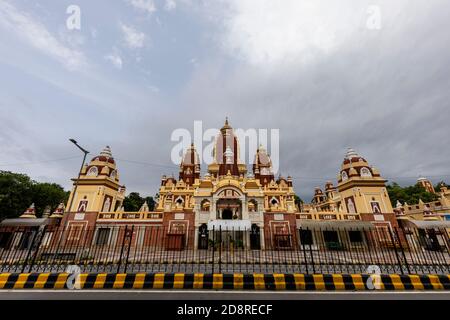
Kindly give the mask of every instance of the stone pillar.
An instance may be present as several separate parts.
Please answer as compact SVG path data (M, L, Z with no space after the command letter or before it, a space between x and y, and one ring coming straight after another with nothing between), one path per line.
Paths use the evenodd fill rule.
M265 249L265 245L264 230L264 226L260 227L260 244L261 250Z
M198 248L198 232L199 234L198 229L200 228L196 226L194 229L194 249L197 250Z
M243 195L239 198L241 202L241 219L244 220L248 220L249 218L248 210L248 205L247 200L245 195Z
M217 209L216 202L217 204L217 199L214 195L210 204L210 220L214 220L218 219L217 214Z

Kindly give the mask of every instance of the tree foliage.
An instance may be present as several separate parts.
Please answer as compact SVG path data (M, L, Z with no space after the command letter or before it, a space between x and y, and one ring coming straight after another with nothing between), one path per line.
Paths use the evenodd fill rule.
M387 190L392 204L395 208L397 201L400 201L403 205L406 201L409 204L418 204L420 199L424 202L429 202L437 200L440 197L436 194L428 192L426 190L422 185L418 184L412 186L402 187L398 184L394 182L390 185L387 186Z
M155 201L153 197L149 196L145 197L141 197L139 193L137 192L131 192L130 194L126 196L123 202L124 209L125 211L134 212L139 211L139 210L144 203L146 201L149 207L150 211L153 211L155 207Z
M33 202L35 205L37 216L41 215L45 207L49 205L52 210L56 208L60 202L66 202L68 198L69 192L65 191L60 185L53 183L42 183L34 181L24 174L14 173L7 171L0 171L0 220L7 218L12 218L20 216Z
M299 196L295 194L294 197L294 201L296 205L299 205L304 203L304 202Z

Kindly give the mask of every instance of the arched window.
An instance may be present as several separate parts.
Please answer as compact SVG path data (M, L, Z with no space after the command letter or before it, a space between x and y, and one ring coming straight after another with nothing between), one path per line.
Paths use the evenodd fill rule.
M347 171L342 171L341 173L341 177L342 181L344 181L348 180L348 176L346 172Z
M279 201L274 197L273 196L270 202L272 206L278 206Z
M372 177L372 175L369 169L365 167L362 167L360 173L361 177Z
M176 199L175 203L176 201L176 206L181 207L183 205L184 201L184 199L180 196Z
M116 170L113 170L110 175L111 180L112 179L115 179L117 174Z
M110 209L111 203L111 199L108 197L107 197L104 202L103 208L102 211L104 212L108 212Z
M90 168L87 173L87 176L97 176L98 174L98 168L95 166L94 166Z

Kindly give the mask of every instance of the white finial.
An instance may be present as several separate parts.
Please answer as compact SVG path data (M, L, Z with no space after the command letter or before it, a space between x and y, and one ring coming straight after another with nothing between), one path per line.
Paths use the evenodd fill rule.
M353 148L349 147L347 150L345 157L346 159L350 159L356 157L361 157L358 154Z
M107 146L101 151L100 155L108 157L112 157L112 155L111 150L109 146Z

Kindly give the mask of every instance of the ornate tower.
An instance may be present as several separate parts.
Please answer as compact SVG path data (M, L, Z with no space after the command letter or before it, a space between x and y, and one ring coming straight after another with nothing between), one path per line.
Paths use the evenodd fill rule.
M199 156L197 152L193 143L187 150L183 157L180 167L179 179L184 181L188 185L192 185L195 181L195 180L200 178L200 163Z
M370 166L366 160L358 154L353 149L349 148L345 156L338 179L338 188L343 204L344 210L350 213L359 214L362 220L382 222L384 224L390 224L393 226L397 226L392 206L385 186L386 180L381 177L379 171L375 168Z
M74 212L78 213L87 212L104 212L113 211L122 206L125 193L125 187L120 185L119 178L119 174L116 168L116 164L111 152L110 146L106 146L100 154L92 159L89 164L84 166L79 179L72 179L77 186L76 195L72 189L68 203L71 207L66 208L68 212Z
M239 160L239 143L230 124L226 118L224 126L220 129L220 133L217 137L213 153L214 162L208 166L208 171L213 177L225 176L229 173L233 176L245 175L247 171L246 165Z
M424 177L420 177L417 181L418 184L425 188L426 191L430 193L435 193L435 190L432 184L428 179Z
M269 184L274 179L274 175L272 169L272 163L270 157L264 147L261 144L257 150L255 156L253 167L253 173L256 179L259 179L261 184L264 186Z

